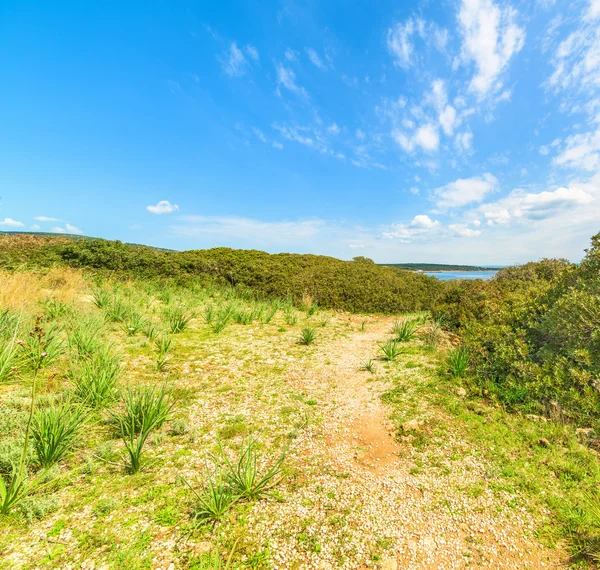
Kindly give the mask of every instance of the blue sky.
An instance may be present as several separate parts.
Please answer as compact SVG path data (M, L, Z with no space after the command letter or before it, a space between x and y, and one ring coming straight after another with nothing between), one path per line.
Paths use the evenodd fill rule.
M179 249L223 246L325 254L347 259L363 254L381 262L421 261L505 264L552 256L580 259L591 235L600 231L600 0L504 2L485 0L379 2L273 1L207 2L4 2L0 6L0 50L3 54L0 127L0 229L70 232Z

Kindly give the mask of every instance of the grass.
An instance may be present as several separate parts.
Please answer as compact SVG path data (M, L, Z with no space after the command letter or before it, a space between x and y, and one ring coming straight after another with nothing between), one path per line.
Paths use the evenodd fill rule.
M402 355L402 350L399 345L398 341L395 339L390 339L384 343L380 344L380 349L382 353L382 360L388 361L392 361L396 359L401 353Z
M446 367L449 374L454 378L464 378L468 370L470 359L467 350L463 346L450 350L448 353L446 361Z
M414 337L419 327L419 322L415 319L409 319L405 318L405 319L395 321L392 326L392 333L396 342L407 342L411 341Z
M308 326L303 328L300 335L298 342L303 345L308 345L312 344L315 340L316 336L314 329Z
M74 397L87 406L94 408L104 407L114 402L118 395L118 383L123 373L118 355L112 352L109 346L101 346L96 353L88 358L82 359L75 363L70 373L73 386Z
M371 373L375 373L375 364L373 360L374 359L369 359L362 361L358 370L370 372Z
M40 409L34 414L32 425L32 434L33 444L40 466L47 469L59 461L72 449L81 430L87 415L85 410L68 402Z

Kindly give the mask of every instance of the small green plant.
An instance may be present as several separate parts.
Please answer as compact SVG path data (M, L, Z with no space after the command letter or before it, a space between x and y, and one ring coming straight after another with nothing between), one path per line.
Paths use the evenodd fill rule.
M159 337L155 339L155 347L159 355L165 355L172 351L173 345L173 338L167 335L163 334Z
M147 323L147 322L144 316L134 311L130 311L128 315L123 324L123 329L127 335L132 336L141 330L143 330Z
M104 307L106 317L110 322L120 323L125 321L130 313L131 309L127 305L121 298L115 297Z
M145 444L148 438L153 431L160 428L169 417L174 407L174 401L165 386L158 389L151 387L146 387L128 391L125 397L125 403L124 410L114 415L114 419L118 425L120 436L122 437L127 454L126 468L129 473L134 474L139 472L142 466L142 460Z
M68 343L70 348L80 357L90 357L99 350L102 342L100 337L100 333L102 328L102 324L97 318L89 317L80 320L71 327L68 333Z
M309 345L313 343L316 337L314 329L309 326L302 329L301 334L299 338L299 343L305 345Z
M82 408L72 405L69 401L60 405L38 410L33 417L32 427L33 445L40 464L43 468L49 468L60 460L72 447L86 417L86 412Z
M208 303L204 308L204 317L205 321L207 324L211 324L215 318L216 312L215 306L211 303Z
M392 329L392 333L396 342L409 342L413 338L419 327L419 323L413 319L402 319L393 323Z
M426 333L424 337L424 342L426 350L431 351L435 351L438 345L440 337L441 332L441 328L440 324L435 320L427 329Z
M45 353L41 352L37 359L32 362L32 368L33 372L29 413L24 436L24 442L18 466L13 465L10 481L7 486L2 475L0 475L0 514L5 515L9 514L13 507L23 502L31 488L31 486L27 479L26 469L31 429L35 411L38 388L37 378L45 357ZM35 325L32 332L41 338L45 336L45 332L41 326L41 317L37 317Z
M144 326L142 330L142 332L150 341L154 341L157 337L158 333L157 329L151 324L151 321L147 321Z
M360 331L363 332L366 330L366 325L367 321L364 319L363 319L359 328Z
M165 316L169 331L173 334L182 333L188 326L192 317L182 305L180 305L170 308L165 311Z
M227 325L231 316L231 312L227 311L219 311L218 315L212 324L211 328L214 333L218 333L222 331Z
M360 365L359 369L362 371L367 371L371 373L375 373L375 364L373 360L372 359L368 359L364 361Z
M193 509L194 517L195 521L209 520L216 521L220 520L228 511L231 507L239 498L226 482L224 477L218 468L207 475L207 483L198 491L191 486L187 480L183 479L184 482L195 495L197 502Z
M470 360L467 350L464 346L460 346L460 347L453 349L448 352L446 364L448 371L453 378L463 378L466 374Z
M5 321L0 320L0 325L6 326L3 331L6 336L0 339L0 383L8 381L14 376L17 371L18 351L19 346L17 338L20 320L14 321L7 319L2 319ZM4 315L8 314L5 311Z
M96 289L92 294L93 301L97 308L102 310L107 308L111 300L111 296L109 292L104 289Z
M307 316L310 317L314 315L318 310L318 304L315 300L307 307L306 312Z
M117 385L122 373L120 361L117 355L113 354L109 347L102 347L93 357L82 360L71 372L71 376L74 387L74 396L81 402L90 407L96 408L108 405L116 399L118 391Z
M392 361L399 356L402 352L398 342L394 339L389 339L386 343L380 344L380 348L383 354L381 359L388 361Z
M22 360L24 365L28 368L32 368L37 362L41 362L43 367L53 363L56 360L64 353L64 344L62 340L58 335L55 327L51 327L44 331L43 335L38 334L34 328L25 338L25 340L22 344ZM43 359L39 358L43 352L45 355Z
M284 314L284 319L287 325L291 326L295 326L297 323L298 319L297 315L293 309L293 308L288 306L285 311Z
M71 309L70 305L62 301L52 298L46 300L43 304L44 310L48 318L52 320L67 316L71 313Z
M284 451L274 465L263 474L260 473L257 464L257 454L255 450L255 445L251 437L249 437L237 462L233 463L230 461L222 450L222 455L225 461L227 468L227 472L226 479L233 491L237 496L249 499L258 499L269 494L270 490L279 483L286 451Z

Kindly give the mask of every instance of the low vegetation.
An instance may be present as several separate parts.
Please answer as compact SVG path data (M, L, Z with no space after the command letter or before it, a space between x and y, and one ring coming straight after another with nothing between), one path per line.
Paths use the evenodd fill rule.
M437 550L485 567L494 548L519 566L539 559L591 569L600 554L600 473L596 462L600 428L600 233L579 265L551 259L503 269L490 281L444 283L377 265L362 257L347 263L318 256L277 255L224 249L179 253L98 240L0 236L0 258L7 269L0 271L0 568L67 566L122 568L285 568L291 567L374 568L411 565L409 539L438 532ZM432 567L445 567L447 560L433 557ZM464 537L448 532L459 524ZM394 450L379 457L380 447Z

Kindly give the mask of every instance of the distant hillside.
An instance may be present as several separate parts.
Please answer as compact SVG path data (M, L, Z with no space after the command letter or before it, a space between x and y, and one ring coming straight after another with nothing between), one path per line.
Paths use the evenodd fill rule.
M234 287L248 290L249 294L259 298L289 298L296 304L316 301L322 307L361 313L398 313L428 309L444 288L439 280L411 271L377 265L366 258L345 261L325 256L281 253L273 254L255 250L236 250L228 248L217 248L205 250L173 251L107 240L59 235L34 235L30 233L12 233L0 236L0 269L35 269L61 265L108 273L119 278L173 279L179 282L193 279L208 283L229 284Z
M476 271L499 270L501 267L488 267L465 265L437 264L433 263L406 263L402 264L381 264L379 265L390 267L395 267L399 269L414 271L434 272L439 271Z

